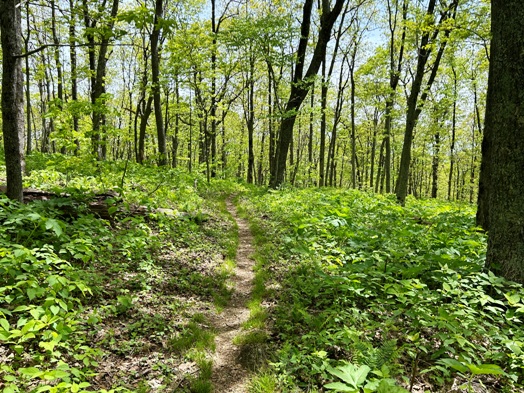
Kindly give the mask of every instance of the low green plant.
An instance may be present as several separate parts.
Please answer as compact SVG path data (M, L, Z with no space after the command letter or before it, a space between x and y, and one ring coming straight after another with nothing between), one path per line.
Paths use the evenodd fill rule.
M394 198L349 190L313 190L309 189L250 194L242 199L243 209L251 219L257 241L258 252L265 256L264 264L265 284L276 293L266 292L265 298L277 304L269 316L274 323L273 334L278 335L279 347L272 369L289 390L320 388L331 375L327 370L345 362L366 366L375 371L387 365L391 378L410 386L421 379L431 386L446 389L452 381L448 369L437 361L451 356L463 359L469 364L498 364L506 373L493 375L490 379L478 377L483 383L503 386L502 391L509 392L521 387L524 380L523 335L518 326L523 310L524 291L521 285L509 282L483 269L486 242L485 235L474 226L474 207L434 200L420 201L409 199L406 207L398 207Z
M25 186L48 191L57 195L49 200L18 204L0 195L0 344L9 353L8 361L0 366L0 384L5 392L49 392L94 391L96 372L110 359L132 357L137 359L162 350L165 370L154 368L150 373L162 379L162 385L169 386L173 364L192 350L191 335L198 338L197 346L204 352L213 348L214 340L203 316L198 315L188 322L193 299L198 299L197 307L208 307L217 287L222 303L228 296L226 281L231 273L230 262L221 267L219 262L232 259L236 241L232 221L222 209L225 190L241 187L225 182L208 185L198 173L190 174L178 169L155 168L123 162L99 162L87 158L35 153L28 157L29 176L25 176ZM139 384L138 371L123 369L114 375L114 390L99 389L100 393L149 389L148 383ZM96 194L112 194L106 201L113 220L106 221L93 214L88 206ZM179 353L169 349L168 340L175 335L178 326L185 326L178 332L182 338ZM182 283L180 292L168 284L174 276L173 283ZM204 386L208 377L205 371L201 380ZM160 206L170 215L156 211Z
M190 348L194 348L198 350L202 350L207 349L214 350L215 346L214 338L216 334L206 327L202 327L200 322L191 321L176 335L169 340L169 348L176 352L188 351Z
M270 373L266 371L255 376L251 379L248 385L247 389L249 393L275 393L280 391L278 381L275 375Z
M437 363L451 369L458 371L461 376L467 379L467 383L466 383L459 387L462 389L467 389L468 392L474 392L472 384L474 378L478 376L485 375L504 375L505 373L503 369L500 366L492 364L473 364L465 362L450 358L443 358L445 359L440 359Z
M267 342L269 337L265 331L257 330L251 330L253 331L248 331L239 335L235 336L233 339L233 344L240 346L244 345L264 343Z
M408 391L401 387L397 386L395 380L387 377L389 373L387 366L383 366L381 370L374 372L384 378L368 378L371 368L366 365L358 366L348 363L335 367L330 367L326 368L329 373L339 378L343 382L333 382L323 386L328 389L340 392L345 392L358 393L362 392L369 393L373 392L386 393L407 393Z

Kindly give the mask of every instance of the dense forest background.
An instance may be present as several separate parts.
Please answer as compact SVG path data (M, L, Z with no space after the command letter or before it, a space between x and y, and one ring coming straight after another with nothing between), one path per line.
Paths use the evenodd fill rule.
M488 65L489 5L487 1L450 1L364 0L344 2L329 34L331 38L316 73L309 73L325 25L316 4L310 3L310 20L301 1L182 1L160 0L145 2L126 1L50 0L36 4L28 2L22 6L23 41L25 56L26 150L77 154L92 153L101 160L120 159L205 171L208 177L238 177L257 184L268 184L279 157L285 159L285 181L298 186L325 185L370 189L380 192L393 192L402 169L408 167L407 192L416 196L476 201ZM284 155L280 137L282 120L297 117ZM287 106L293 97L292 87L301 83L307 95L298 107ZM411 152L402 152L409 145Z

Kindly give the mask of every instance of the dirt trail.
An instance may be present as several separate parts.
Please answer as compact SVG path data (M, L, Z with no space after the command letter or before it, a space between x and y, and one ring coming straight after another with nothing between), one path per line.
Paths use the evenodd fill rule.
M226 207L237 223L239 232L239 245L236 258L236 268L231 281L233 292L229 305L219 314L213 317L212 322L217 332L216 341L216 350L213 357L213 372L212 381L215 393L246 393L249 373L239 362L240 348L232 343L233 338L242 333L242 324L249 319L249 310L247 306L251 294L254 276L253 268L254 262L251 257L254 251L253 240L247 221L239 217L233 204L228 199Z

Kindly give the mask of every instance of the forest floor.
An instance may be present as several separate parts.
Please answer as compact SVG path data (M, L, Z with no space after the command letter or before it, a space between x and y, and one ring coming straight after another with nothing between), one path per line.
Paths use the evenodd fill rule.
M242 393L247 392L250 375L252 370L249 350L242 340L250 331L247 323L250 317L249 302L251 298L254 276L253 266L254 241L247 221L239 216L233 203L229 198L225 205L209 214L215 214L209 221L193 228L205 236L183 240L180 244L175 244L175 234L171 233L170 238L154 257L158 265L156 273L149 271L147 275L148 286L137 291L128 285L121 285L134 303L114 317L104 318L104 327L91 337L106 353L98 367L98 374L92 382L99 389L108 389L118 385L133 386L136 392L163 391L167 388L187 392ZM231 242L234 237L237 244L230 244L229 257L217 252L217 241ZM128 281L132 271L124 274L123 280ZM103 279L110 285L114 285L114 281ZM121 267L116 273L122 275Z
M250 313L248 306L253 286L254 273L253 268L254 263L252 256L254 251L253 240L247 221L239 217L232 202L227 200L227 209L235 220L238 227L238 246L236 258L236 266L230 284L232 293L230 302L221 312L211 317L211 322L217 334L215 338L216 349L213 358L213 372L211 380L216 393L242 393L246 391L249 372L240 360L242 347L233 344L233 339L243 333L243 325L248 321Z
M407 208L398 207L394 198L354 190L294 189L271 192L246 190L231 182L201 183L174 171L167 173L143 166L129 167L126 180L109 163L95 179L90 172L76 178L75 183L98 194L98 184L125 187L123 201L111 197L105 201L111 220L95 218L83 191L68 190L70 197L29 201L18 205L0 197L0 295L0 391L4 393L40 392L161 393L248 393L355 391L399 393L416 392L502 392L523 392L524 337L522 327L524 288L483 270L486 236L474 226L474 207L435 200L410 200ZM60 196L66 180L57 189L49 179L70 179L71 161L48 163L47 155L26 183L31 187ZM81 175L89 167L81 161L75 162ZM59 164L65 166L64 173L47 167ZM235 203L225 195L241 195ZM137 215L136 205L146 207Z

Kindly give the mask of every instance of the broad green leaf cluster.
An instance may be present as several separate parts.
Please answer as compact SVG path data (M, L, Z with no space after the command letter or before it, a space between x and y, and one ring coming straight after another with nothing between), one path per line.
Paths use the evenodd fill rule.
M84 158L32 154L28 164L30 174L26 179L26 187L54 192L58 197L18 204L0 195L0 393L147 391L149 380L164 391L177 386L180 391L190 391L194 383L209 386L210 363L206 351L213 346L214 337L203 315L194 314L194 309L209 309L213 304L222 305L230 294L225 282L231 273L215 263L234 258L236 247L236 233L221 206L225 195L241 188L233 183L217 181L208 185L202 176L117 162L98 163ZM112 220L101 219L88 207L93 196L103 194ZM141 358L149 374L139 374L126 367L126 361ZM173 372L184 361L195 365L188 375L178 375ZM110 366L113 371L110 381L101 382L99 375ZM154 351L160 353L156 359L150 360Z
M274 245L274 252L267 262L269 295L278 302L271 314L275 321L273 328L280 349L272 367L284 387L309 391L323 387L337 391L399 392L418 386L432 386L432 391L447 392L458 384L470 389L472 382L484 384L489 391L517 392L524 385L524 333L521 327L524 314L524 291L521 285L506 281L484 270L486 237L474 224L474 210L471 206L431 200L409 200L406 207L399 207L393 198L351 190L290 190L253 195L244 199L244 207L251 217L255 231Z

